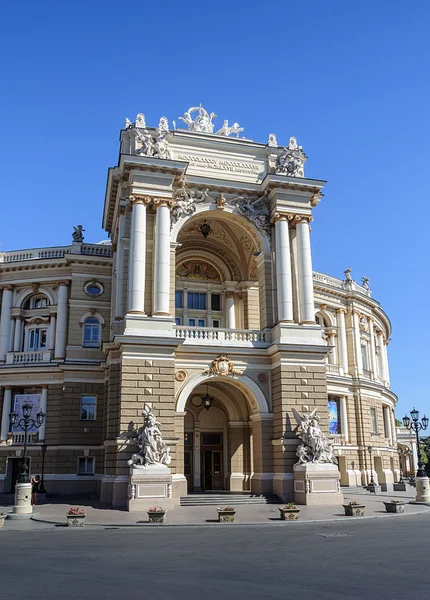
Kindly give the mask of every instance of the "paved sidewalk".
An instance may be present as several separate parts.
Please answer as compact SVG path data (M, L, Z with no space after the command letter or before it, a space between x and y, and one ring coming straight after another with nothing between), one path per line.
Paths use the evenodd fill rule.
M85 509L87 514L85 526L126 527L148 525L148 517L146 512L129 512L124 509L116 509L100 504L96 499L70 498L59 497L36 506L37 515L30 521L13 521L6 519L5 528L21 530L48 528L66 524L65 514L70 506L78 506ZM416 491L412 488L406 492L389 492L375 495L364 490L349 492L343 489L345 503L355 500L365 505L365 518L400 518L413 514L430 513L430 507L420 505L406 504L404 515L386 514L383 500L403 499L407 502L414 499ZM167 516L167 524L179 526L209 526L217 523L217 515L216 506L186 506L169 510ZM279 508L284 504L249 504L251 505L236 505L236 524L284 524L279 517ZM343 507L339 506L317 507L300 506L300 522L351 520L344 515ZM0 512L10 512L12 507L3 505L0 496Z

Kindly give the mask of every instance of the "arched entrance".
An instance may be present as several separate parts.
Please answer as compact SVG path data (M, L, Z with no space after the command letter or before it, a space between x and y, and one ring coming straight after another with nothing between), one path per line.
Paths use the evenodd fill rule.
M183 416L184 437L183 454L183 467L188 492L205 492L226 490L238 492L251 491L258 493L270 493L272 489L272 414L268 412L268 406L264 395L255 383L247 377L228 378L199 375L193 378L180 392L177 403L177 412Z

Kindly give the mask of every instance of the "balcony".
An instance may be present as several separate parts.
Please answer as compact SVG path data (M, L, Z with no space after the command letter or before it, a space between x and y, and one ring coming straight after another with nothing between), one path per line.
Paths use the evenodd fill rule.
M12 445L24 445L25 441L25 433L19 433L13 432L11 435L11 441ZM29 445L33 445L37 443L38 441L38 434L37 432L33 432L31 433L27 433L27 444Z
M343 373L341 373L341 368L339 365L331 364L326 364L326 373L329 375L341 376Z
M221 345L229 347L248 347L265 348L269 346L271 341L271 332L259 330L237 329L231 329L198 327L176 326L176 338L184 340L184 344L205 345Z
M5 252L0 252L0 263L6 263L63 258L67 255L74 254L92 255L95 256L112 257L112 246L107 244L89 244L83 243L70 246L66 246L42 248Z
M41 350L39 351L17 352L11 352L7 353L6 358L6 364L13 365L26 366L30 364L40 364L47 363L51 362L52 358L52 350Z

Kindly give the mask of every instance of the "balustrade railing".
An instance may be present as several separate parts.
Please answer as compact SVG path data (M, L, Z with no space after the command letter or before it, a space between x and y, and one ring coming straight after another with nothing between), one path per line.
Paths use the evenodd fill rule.
M97 256L110 257L112 256L112 246L105 244L81 244L80 247L75 244L74 246L55 247L47 248L38 248L34 249L5 252L0 252L0 263L6 263L19 262L33 260L38 260L60 258L64 258L65 255L73 253L80 254Z
M25 433L17 433L13 432L12 435L12 444L17 445L24 445L25 439ZM37 443L38 439L38 435L37 432L35 433L27 433L27 444L30 445Z
M326 370L327 374L336 375L340 375L340 367L339 365L331 364L326 364Z
M7 353L6 358L6 364L21 365L33 364L50 362L52 357L52 352L49 350L40 351L18 352L11 352Z
M204 328L185 326L176 326L176 337L190 343L206 343L204 344L218 343L230 345L247 346L267 345L271 342L269 338L270 334L268 331L240 329L208 328Z

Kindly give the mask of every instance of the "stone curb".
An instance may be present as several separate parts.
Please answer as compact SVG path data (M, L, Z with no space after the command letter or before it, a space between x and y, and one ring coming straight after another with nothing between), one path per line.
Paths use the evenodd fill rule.
M277 519L271 522L245 522L223 523L213 522L215 523L162 523L146 523L120 524L86 523L85 527L123 528L162 527L210 527L222 525L227 526L285 526L285 522L293 525L301 525L309 523L343 522L348 523L371 519L401 517L415 516L430 513L430 509L416 512L392 514L368 515L369 516L347 518L343 515L339 517L324 519L313 519L293 521L281 521ZM33 521L58 526L68 527L65 522L51 521L38 518L32 518Z

